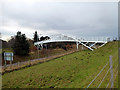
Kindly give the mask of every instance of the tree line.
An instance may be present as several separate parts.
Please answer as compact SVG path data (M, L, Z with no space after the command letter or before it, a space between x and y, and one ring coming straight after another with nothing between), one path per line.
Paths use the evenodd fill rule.
M38 36L37 31L35 31L33 41L33 43L40 41L47 40L51 38L47 36L44 37L42 35L39 39L39 34Z
M51 39L47 36L43 37L42 35L39 39L38 33L37 35L37 31L36 30L33 36L33 40L28 39L25 34L22 34L19 30L16 35L14 37L12 36L10 40L8 42L4 41L1 42L3 42L3 46L2 44L3 48L7 48L5 47L10 48L12 48L14 53L14 55L23 56L29 55L30 49L30 45L33 45L35 42L44 40Z

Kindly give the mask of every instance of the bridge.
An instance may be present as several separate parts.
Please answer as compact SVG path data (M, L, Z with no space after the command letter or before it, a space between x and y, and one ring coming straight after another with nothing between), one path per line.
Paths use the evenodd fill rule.
M60 34L55 34L50 36L49 35L50 39L42 41L35 42L34 44L35 46L43 48L43 45L46 44L58 42L72 42L76 43L76 47L78 51L79 45L80 44L85 47L93 51L93 50L101 47L107 43L108 42L108 38L107 37L100 39L93 39L89 40L91 39L87 40L83 38L80 39L75 37L76 36L71 36Z

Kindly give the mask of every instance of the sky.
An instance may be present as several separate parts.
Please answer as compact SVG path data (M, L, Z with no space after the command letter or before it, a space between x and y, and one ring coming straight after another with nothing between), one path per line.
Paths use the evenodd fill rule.
M38 32L39 36L44 35L49 35L61 33L62 34L75 36L79 38L82 37L117 37L118 31L118 3L116 2L40 2L37 0L32 0L32 2L31 2L24 0L17 0L13 2L8 2L6 1L2 2L0 6L1 16L0 20L1 22L0 27L0 31L2 35L2 39L5 40L9 40L11 36L17 35L16 34L17 31L21 31L22 33L26 34L27 37L32 39L33 38L33 34L36 30Z

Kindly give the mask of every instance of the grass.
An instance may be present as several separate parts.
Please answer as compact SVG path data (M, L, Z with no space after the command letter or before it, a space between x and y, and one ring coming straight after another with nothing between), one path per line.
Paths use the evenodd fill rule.
M1 50L4 52L12 52L14 51L10 48L5 48Z
M14 55L13 59L14 57L14 59L12 63L22 62L31 60L35 59L42 58L50 56L53 56L65 53L70 51L73 50L75 51L77 49L73 48L72 48L66 51L66 50L59 48L55 49L49 49L45 50L47 49L39 50L39 53L38 51L32 52L30 52L28 56L20 56ZM4 48L3 51L6 52L13 52L13 50L9 48ZM2 60L2 65L4 65L5 64L4 57ZM10 64L9 60L8 62L7 60L7 64Z
M87 50L83 51L80 51L72 54L66 55L62 57L55 59L51 60L51 61L40 64L23 69L16 71L8 73L5 73L2 77L3 83L2 87L5 88L86 88L88 85L94 78L108 61L109 61L109 56L112 55L114 64L113 67L114 72L118 72L117 71L115 68L115 66L119 63L115 62L118 60L118 54L117 50L118 50L117 44L118 46L117 42L111 42L96 50L92 51ZM105 74L109 67L109 64L96 80L93 84L90 85L90 88L96 88L100 82ZM108 74L104 81L101 85L102 89L103 87L105 88L110 79L109 76L109 72ZM118 82L116 77L116 79L114 78L115 79L115 83L114 87L118 88ZM98 82L99 80L99 83ZM110 85L109 86L110 88Z

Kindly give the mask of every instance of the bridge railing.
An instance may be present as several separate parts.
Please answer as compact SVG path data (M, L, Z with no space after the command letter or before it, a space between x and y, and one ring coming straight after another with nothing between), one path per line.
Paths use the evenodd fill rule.
M83 41L110 41L108 37L81 37L80 40Z

